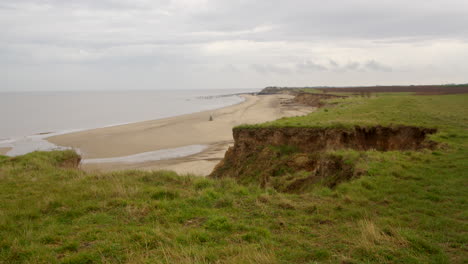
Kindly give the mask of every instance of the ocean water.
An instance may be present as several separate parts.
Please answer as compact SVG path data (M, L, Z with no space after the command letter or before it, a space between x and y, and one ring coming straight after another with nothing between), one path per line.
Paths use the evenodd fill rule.
M119 91L78 91L56 92L32 92L0 93L0 147L13 147L7 154L11 156L19 155L38 150L50 150L59 148L44 139L52 135L68 133L83 130L156 119L220 108L239 103L244 100L236 94L259 91L254 89L244 89L242 90L207 90Z

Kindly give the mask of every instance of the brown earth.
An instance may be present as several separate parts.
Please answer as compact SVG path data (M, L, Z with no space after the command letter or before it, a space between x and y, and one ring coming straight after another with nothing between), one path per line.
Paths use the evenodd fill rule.
M262 95L280 94L284 94L295 95L301 92L299 88L285 87L267 87L263 89L257 94Z
M353 163L347 162L339 155L327 153L328 150L351 149L362 151L373 149L379 151L408 150L418 150L424 148L434 148L436 143L427 139L427 135L435 133L435 129L406 126L386 127L379 126L371 127L361 127L357 126L351 129L336 128L234 128L234 146L229 148L224 158L209 176L214 178L233 177L242 182L257 182L264 186L270 186L282 191L295 192L307 189L314 183L321 182L330 187L334 187L341 182L358 176L363 172L353 167Z
M335 98L345 98L348 96L341 96L328 94L324 94L304 93L299 93L293 98L294 102L301 104L308 105L314 107L322 107L326 105L326 104L323 100Z
M58 166L64 168L79 168L80 164L80 163L82 159L80 155L74 152L71 152L71 153L58 162Z
M233 129L233 134L235 143L234 148L241 152L250 151L260 145L264 145L281 146L285 145L294 146L302 151L311 152L328 150L345 149L365 150L374 149L379 151L400 150L409 150L425 148L430 146L434 143L425 139L427 135L435 133L436 129L407 126L385 127L381 126L365 127L356 126L352 129L340 128L309 128L295 127L273 128L237 128Z

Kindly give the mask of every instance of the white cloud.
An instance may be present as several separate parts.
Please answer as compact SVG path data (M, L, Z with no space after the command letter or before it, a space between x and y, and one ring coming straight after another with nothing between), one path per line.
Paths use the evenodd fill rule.
M277 0L239 1L215 0L77 0L70 1L54 0L0 0L0 69L4 69L0 77L0 90L63 89L66 82L74 83L73 89L78 89L81 83L89 88L95 79L100 88L121 87L151 89L163 86L167 88L222 88L264 86L280 82L284 85L307 85L311 83L329 85L384 84L432 82L466 82L468 63L468 2L463 0L373 1L369 0L331 1L306 0L284 1ZM55 84L46 76L53 76L58 68L64 77L60 84ZM81 81L85 72L90 76L86 84ZM124 67L125 75L120 74Z

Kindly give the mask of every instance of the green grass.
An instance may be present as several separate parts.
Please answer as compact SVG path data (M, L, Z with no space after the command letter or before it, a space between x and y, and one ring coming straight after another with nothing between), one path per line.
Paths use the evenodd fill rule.
M308 93L319 94L327 94L331 95L346 96L354 96L353 94L346 92L325 92L319 88L299 88L298 90L302 92Z
M408 125L452 129L463 130L468 128L468 107L465 106L468 101L468 95L422 96L413 96L406 94L392 93L394 94L381 94L376 97L367 98L359 97L352 97L344 99L335 99L326 101L335 105L330 107L326 107L318 110L312 114L306 116L278 119L280 120L254 125L243 125L239 127L351 127L356 125L365 126L384 125Z
M322 91L314 88L302 88L297 90L300 90L298 91L309 93L323 93Z
M75 169L59 167L76 156L73 152L38 152L15 158L0 156L0 263L467 263L468 224L467 187L468 181L468 116L466 104L468 97L464 95L430 96L386 95L380 97L339 99L340 104L303 117L281 120L260 126L311 126L391 124L403 124L437 127L440 131L431 138L442 144L438 150L381 152L371 151L359 153L347 150L337 151L366 172L361 178L340 184L334 190L320 185L307 192L298 194L281 193L271 189L262 189L255 185L241 185L230 179L209 179L188 175L180 176L168 171L154 172L130 171L111 173L86 173ZM295 150L285 147L276 150L287 154Z

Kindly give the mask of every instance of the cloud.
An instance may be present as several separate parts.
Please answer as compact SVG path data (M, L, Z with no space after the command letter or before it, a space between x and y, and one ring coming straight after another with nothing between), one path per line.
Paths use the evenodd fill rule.
M367 69L375 71L379 71L388 72L392 71L392 68L388 66L387 66L375 61L376 60L371 60L367 62L366 62L364 66Z
M373 71L390 72L392 71L392 67L388 66L373 59L369 59L371 60L361 61L362 62L356 61L349 61L343 64L341 64L333 60L329 60L330 67L329 70L332 71L340 73L345 72L353 72Z
M142 71L146 72L145 88L150 89L164 82L161 86L191 85L195 88L219 87L219 83L233 83L237 87L267 84L276 74L286 82L307 84L311 76L327 85L340 82L355 83L365 82L382 83L419 81L422 76L434 76L433 81L449 82L466 81L468 46L468 1L462 0L432 1L422 0L405 1L401 0L387 1L359 0L339 1L297 0L293 1L269 0L246 1L210 0L32 0L0 1L0 69L9 69L3 75L8 82L0 79L0 89L60 89L64 86L41 82L41 76L50 76L59 67L72 82L83 77L75 71L77 67L89 67L95 72L120 73L120 67L125 67L129 84L141 80ZM195 71L206 71L207 77L216 74L218 79L226 78L225 82L216 83L205 76L190 75L189 82L179 81ZM111 88L114 80L110 77L105 81ZM34 79L27 88L27 78ZM220 65L232 65L220 70Z
M293 71L289 68L284 66L277 65L263 64L252 64L251 67L252 69L261 74L291 74L292 72Z
M296 66L298 70L298 71L302 72L315 71L327 71L328 69L326 66L319 64L313 62L309 60L306 60L306 61L299 63Z
M359 62L349 62L341 68L344 70L350 70L348 71L359 70L361 66L361 64Z
M341 64L336 61L332 59L328 59L328 65L325 64L315 63L309 60L296 64L296 68L298 73L317 72L324 72L324 71L341 73L346 72L355 72L371 71L392 72L392 67L388 66L373 59L362 62L354 61L348 62L344 64Z

